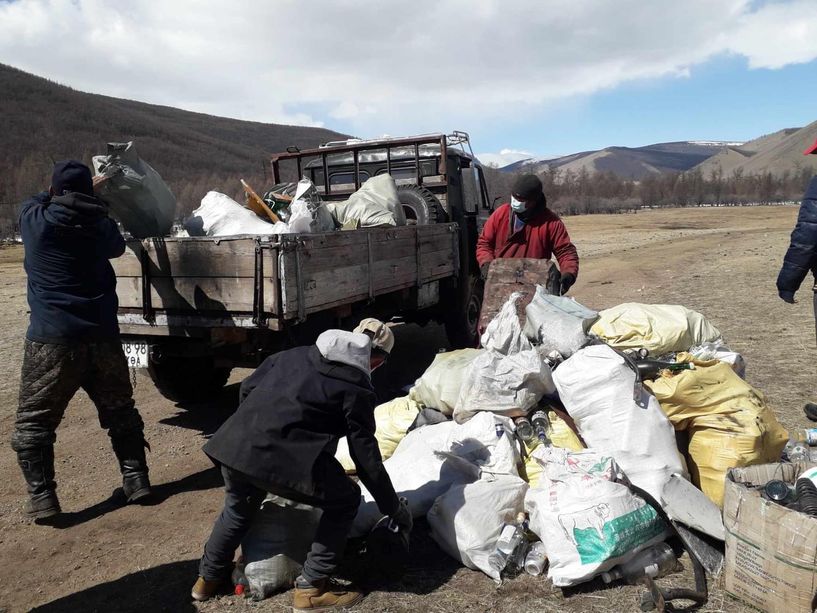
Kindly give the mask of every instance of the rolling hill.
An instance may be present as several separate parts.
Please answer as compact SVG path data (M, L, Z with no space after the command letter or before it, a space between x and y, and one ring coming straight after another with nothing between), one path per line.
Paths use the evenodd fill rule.
M90 156L105 152L107 142L135 140L139 154L160 173L176 194L182 211L193 209L209 189L217 189L231 193L239 191L238 177L243 176L262 188L269 154L292 145L310 147L347 136L325 129L271 124L223 118L128 100L81 92L0 63L0 201L5 207L0 213L9 216L9 207L35 192L47 187L53 160L76 158L90 164Z
M735 145L739 143L727 143L716 141L681 141L679 142L661 143L635 148L613 146L600 150L582 152L549 160L522 160L501 169L507 172L541 172L551 167L579 174L584 168L589 172L611 172L621 178L638 180L650 175L660 174L666 172L679 172L688 170L715 155L727 145Z
M817 140L817 121L801 128L788 128L746 143L741 147L725 150L698 166L705 174L721 169L725 176L737 171L747 175L770 172L777 175L787 172L794 172L804 167L817 168L817 156L804 157L803 151Z

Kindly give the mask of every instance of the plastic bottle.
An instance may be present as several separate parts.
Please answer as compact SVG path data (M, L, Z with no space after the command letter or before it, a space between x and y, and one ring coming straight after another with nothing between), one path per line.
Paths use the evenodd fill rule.
M807 429L802 429L795 432L791 433L790 438L791 442L804 444L808 446L817 446L817 428L811 428Z
M654 578L662 576L676 568L677 559L671 547L665 543L659 543L641 551L628 561L623 564L617 566L601 575L604 582L608 583L623 578L631 584L644 576L648 576Z
M540 442L546 445L550 445L550 440L549 433L551 429L551 425L546 413L543 411L536 411L531 418L531 422L535 433Z
M525 442L530 442L534 437L534 431L530 421L525 417L520 417L513 420L515 421L516 431L520 439Z
M564 358L558 351L554 350L547 354L544 360L548 365L552 370L557 366L564 361Z
M532 544L526 556L524 567L525 571L532 576L538 576L543 572L545 564L547 560L545 552L544 543L540 541Z
M810 457L810 451L808 446L801 442L790 440L789 441L784 448L783 455L788 461L795 462L808 461Z
M244 565L243 560L241 557L236 564L232 572L231 579L234 586L234 591L235 595L240 595L249 596L250 592L249 583L244 572Z
M525 513L519 513L514 522L504 524L502 529L494 551L489 557L489 565L495 570L500 573L505 570L512 556L517 550L524 539L526 528Z
M669 370L672 372L677 372L683 370L690 370L694 369L694 365L690 363L684 363L664 362L648 359L640 359L636 361L636 365L641 376L642 380L649 380L657 378L662 370Z

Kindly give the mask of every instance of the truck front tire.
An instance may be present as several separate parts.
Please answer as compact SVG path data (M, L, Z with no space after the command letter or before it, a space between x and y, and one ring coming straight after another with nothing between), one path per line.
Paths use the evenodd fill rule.
M148 372L156 387L163 396L175 402L194 402L208 399L219 393L226 383L229 377L231 368L214 366L212 358L206 357L188 357L164 356L160 362L149 361Z
M449 313L445 319L445 329L451 347L455 349L466 348L475 348L479 346L480 339L479 328L479 322L483 299L484 283L479 276L469 276L459 289L460 294L456 309Z

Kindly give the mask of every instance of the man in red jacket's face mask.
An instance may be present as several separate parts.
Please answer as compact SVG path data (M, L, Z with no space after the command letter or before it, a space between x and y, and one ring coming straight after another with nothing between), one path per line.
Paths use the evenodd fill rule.
M518 177L512 188L511 202L500 206L487 221L477 244L477 259L484 278L491 261L502 258L525 258L548 259L555 255L561 274L560 294L565 294L575 282L578 274L579 260L577 252L561 219L548 209L541 182L534 174L526 174Z

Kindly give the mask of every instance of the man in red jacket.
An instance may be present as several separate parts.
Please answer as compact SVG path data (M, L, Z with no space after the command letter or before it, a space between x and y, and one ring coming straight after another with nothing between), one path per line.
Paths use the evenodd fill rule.
M533 173L519 176L513 184L511 202L501 205L488 219L477 242L476 256L484 278L491 260L503 258L523 258L550 259L552 255L556 257L561 275L560 293L564 295L575 282L578 274L579 260L576 248L571 241L567 231L559 216L547 208L541 181Z

